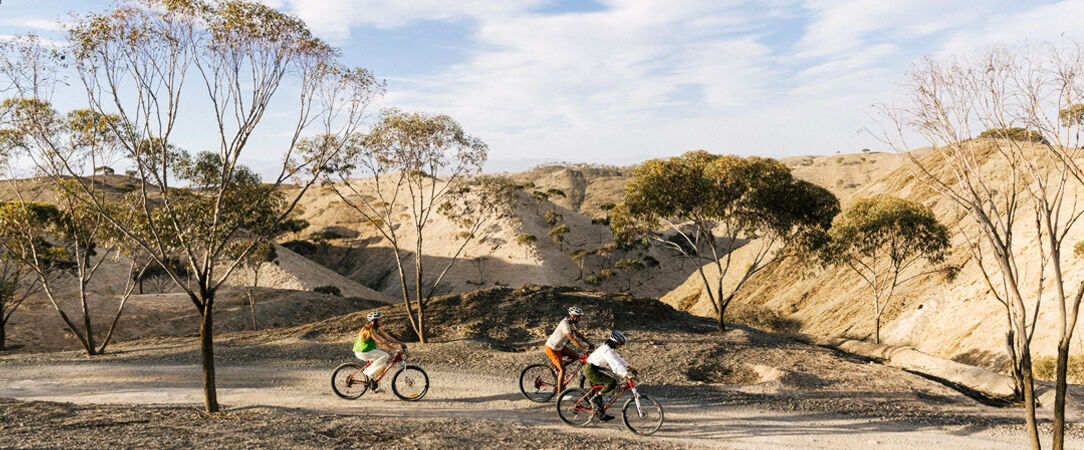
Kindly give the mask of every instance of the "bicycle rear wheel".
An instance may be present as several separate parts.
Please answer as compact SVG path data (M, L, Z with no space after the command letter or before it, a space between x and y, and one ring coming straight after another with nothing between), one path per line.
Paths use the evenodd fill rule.
M631 398L625 402L622 410L624 425L631 431L640 435L650 435L657 431L661 426L664 419L664 414L661 405L651 397L644 395L640 395L638 407L635 398Z
M418 366L408 365L396 373L392 380L392 391L396 396L405 401L418 401L427 393L429 386L429 380L425 371Z
M593 405L587 398L587 392L577 388L570 388L565 390L558 396L557 403L557 411L560 419L567 424L576 427L582 427L588 425L591 421L595 413Z
M336 368L333 372L331 382L333 390L336 395L344 399L356 399L360 397L367 391L369 378L363 373L360 365L353 363L344 363Z
M519 386L522 394L529 400L534 402L543 403L548 401L555 395L557 381L555 372L546 364L533 364L526 367L521 373L519 380Z

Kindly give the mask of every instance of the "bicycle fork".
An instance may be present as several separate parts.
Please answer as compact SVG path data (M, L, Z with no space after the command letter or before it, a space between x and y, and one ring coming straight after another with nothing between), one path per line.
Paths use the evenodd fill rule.
M641 406L640 400L640 396L634 386L631 390L633 394L633 398L636 406L638 417L644 417L645 414Z

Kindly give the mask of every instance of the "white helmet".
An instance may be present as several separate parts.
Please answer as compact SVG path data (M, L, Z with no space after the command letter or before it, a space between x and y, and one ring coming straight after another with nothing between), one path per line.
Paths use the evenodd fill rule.
M623 345L626 343L626 336L619 331L613 330L610 334L609 338L618 344Z
M372 312L367 315L368 322L374 322L379 319L380 319L384 316L379 312Z
M568 314L571 316L581 316L583 315L583 311L578 307L570 307L568 310Z

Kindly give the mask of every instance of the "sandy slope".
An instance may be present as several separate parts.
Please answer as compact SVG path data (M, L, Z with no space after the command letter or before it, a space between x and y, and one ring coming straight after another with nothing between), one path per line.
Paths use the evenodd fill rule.
M951 204L915 179L908 167L901 165L898 156L893 159L877 153L878 167L863 169L853 176L874 178L850 192L838 190L830 183L824 187L835 190L845 205L850 198L888 193L929 205L954 234L949 262L964 265L958 277L950 283L937 276L929 276L899 288L892 304L887 306L881 332L883 342L911 346L925 353L1001 370L1006 362L1004 308L987 294L988 290L976 264L968 259L965 240L952 220L956 215ZM802 331L815 334L861 338L872 337L873 320L868 288L857 275L847 269L812 269L788 263L756 275L730 305L733 309L752 304L767 307L802 322ZM1035 253L1031 220L1021 218L1016 231L1019 255L1023 255L1022 280L1027 289L1033 289L1039 274L1032 255ZM1048 300L1040 314L1036 335L1032 344L1033 354L1049 356L1056 354L1054 319L1057 311ZM813 163L803 169L795 169L796 174L817 170L810 179L827 181L834 173L847 173L850 167L864 167L858 164L845 165L859 155L812 158ZM699 275L693 273L679 286L661 299L673 306L702 290ZM1084 258L1063 258L1065 273L1073 277L1084 272ZM983 169L994 183L1004 175L993 162L987 162ZM689 303L693 312L704 315L711 310L702 294L699 301ZM1070 347L1073 354L1084 353L1084 335L1078 332ZM979 231L971 221L963 221L964 229L974 237ZM819 167L820 162L830 163L832 158L842 159L844 165ZM1045 296L1053 298L1053 287L1047 282ZM1076 245L1071 235L1067 246ZM710 273L714 269L708 264L704 269ZM875 155L867 155L868 164Z

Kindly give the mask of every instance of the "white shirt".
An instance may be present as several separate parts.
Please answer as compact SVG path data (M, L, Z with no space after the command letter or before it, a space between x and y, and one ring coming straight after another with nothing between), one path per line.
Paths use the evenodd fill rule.
M549 336L545 345L556 351L562 350L569 341L569 336L576 328L575 324L571 323L566 317L559 324L554 332Z
M598 366L607 366L618 375L623 377L628 374L628 364L614 349L603 343L587 358L586 362Z

